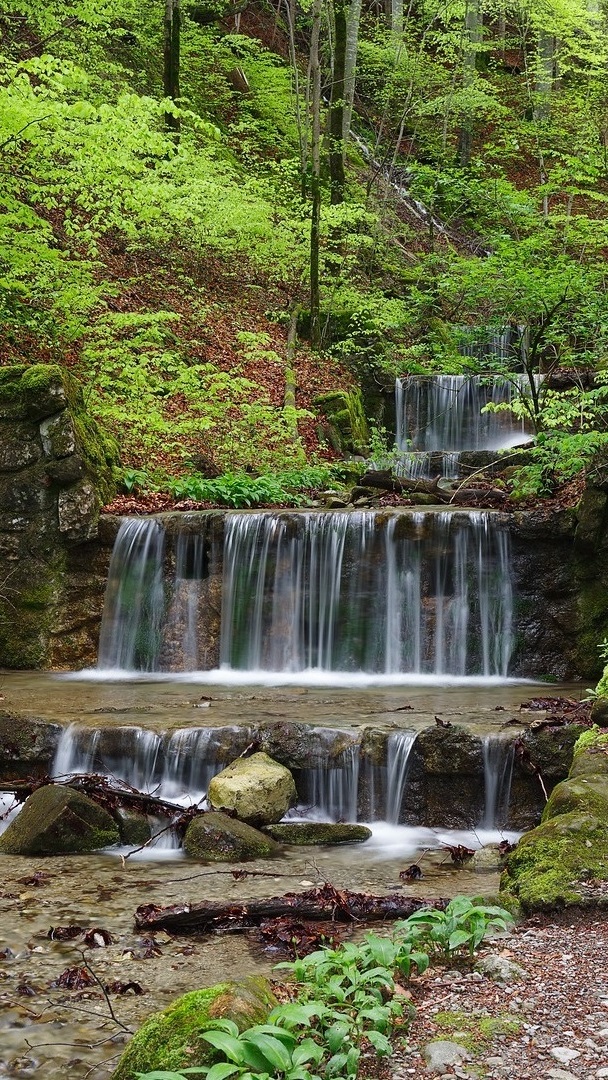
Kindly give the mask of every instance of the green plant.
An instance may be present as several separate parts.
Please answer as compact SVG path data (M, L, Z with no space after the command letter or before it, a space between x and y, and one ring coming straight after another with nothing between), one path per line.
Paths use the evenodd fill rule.
M471 957L490 929L505 930L513 920L511 914L503 908L476 903L464 896L457 896L449 903L444 911L433 909L423 909L409 917L405 922L397 924L397 929L405 931L406 935L414 928L420 932L420 941L442 956L449 957L459 950L466 949Z
M148 475L145 470L132 468L125 468L121 475L120 482L127 494L136 493L146 487L149 481Z

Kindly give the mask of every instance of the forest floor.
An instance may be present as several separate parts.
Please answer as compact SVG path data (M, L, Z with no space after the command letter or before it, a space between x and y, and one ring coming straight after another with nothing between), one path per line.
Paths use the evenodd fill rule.
M519 1080L599 1080L608 1076L608 911L599 909L585 912L568 910L554 916L533 916L516 927L513 932L479 951L482 958L491 954L521 967L524 973L503 984L469 968L439 969L432 967L409 985L416 1011L404 1048L398 1049L386 1067L385 1080L403 1080L424 1075L451 1078L515 1078ZM460 1062L446 1063L429 1068L425 1048L439 1040L463 1047L467 1054Z

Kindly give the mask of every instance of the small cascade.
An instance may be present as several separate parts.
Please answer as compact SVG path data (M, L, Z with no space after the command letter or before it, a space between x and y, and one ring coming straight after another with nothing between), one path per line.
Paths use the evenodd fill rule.
M152 671L156 669L162 638L162 625L164 617L164 589L163 568L165 533L161 525L153 518L125 518L122 523L113 550L106 590L98 656L99 668L110 669Z
M529 429L524 419L516 419L510 411L482 412L487 404L503 404L508 405L526 393L529 383L526 375L513 375L508 378L498 377L455 375L414 376L396 381L397 448L405 453L418 452L454 452L505 449L525 442L529 437Z
M390 735L387 744L387 777L386 808L385 819L392 824L399 824L400 820L402 802L406 786L410 755L417 736L417 731L401 731Z
M71 724L61 735L55 756L51 776L58 777L91 773L97 773L168 801L196 803L205 797L210 779L243 751L251 743L252 732L249 727L179 729L169 734L160 734L136 726L94 729Z
M491 514L473 511L397 515L365 512L279 514L229 514L226 525L221 647L223 669L287 671L365 672L369 673L506 676L512 640L512 609L507 532L495 527Z
M507 818L515 753L513 739L499 735L489 735L483 739L484 784L485 788L484 809L481 827L485 829L495 829L504 824Z
M332 745L336 737L344 739L344 733L326 729L319 729L318 735L327 745L327 755L326 760L330 762L329 766L320 766L315 768L302 770L300 782L302 803L310 815L321 820L357 822L360 752L360 741L357 735L352 735L350 745L346 747L337 755L331 753Z

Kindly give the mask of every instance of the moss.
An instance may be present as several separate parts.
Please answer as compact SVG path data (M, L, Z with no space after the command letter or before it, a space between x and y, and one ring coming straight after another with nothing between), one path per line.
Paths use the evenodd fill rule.
M297 845L337 844L357 842L363 842L370 838L372 834L370 829L362 825L334 823L310 822L291 822L271 825L265 827L264 831L276 840L283 843Z
M52 785L38 789L26 801L20 813L10 824L0 838L0 850L10 854L32 855L36 854L49 855L90 852L115 844L119 839L118 828L109 814L95 802L71 788L58 785Z
M280 848L272 839L247 824L220 812L208 812L195 818L189 825L184 838L184 850L189 856L206 861L240 861L253 858L264 858L279 854Z
M575 759L581 754L592 747L604 747L608 748L608 733L602 733L598 727L594 725L592 728L587 729L579 736L574 747L574 757Z
M213 1061L214 1051L200 1035L212 1025L212 1021L221 1018L233 1019L241 1031L256 1023L263 1022L276 1001L266 980L259 977L250 977L235 983L224 982L206 989L195 990L183 995L164 1011L151 1016L134 1036L124 1052L113 1075L113 1080L133 1080L138 1072L145 1072L160 1068L166 1070L200 1066Z
M516 849L508 858L506 868L501 880L501 896L512 894L521 904L524 911L553 910L572 904L579 904L585 901L584 892L579 885L580 881L589 879L608 880L608 827L593 814L571 811L548 820L522 837Z
M542 816L543 822L562 814L566 814L575 811L593 814L608 825L608 776L593 775L582 777L571 778L557 785L553 790Z
M522 1021L508 1014L500 1014L492 1018L483 1014L469 1013L454 1011L443 1011L435 1014L433 1020L439 1029L434 1038L448 1036L473 1053L487 1050L497 1037L517 1034L522 1025Z
M313 402L321 411L324 415L334 436L331 440L336 449L360 454L366 452L369 435L368 427L364 412L360 389L348 391L335 391L317 396Z

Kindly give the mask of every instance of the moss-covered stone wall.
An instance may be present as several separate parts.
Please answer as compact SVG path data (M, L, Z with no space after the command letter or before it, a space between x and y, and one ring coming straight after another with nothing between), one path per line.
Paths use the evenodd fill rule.
M56 364L0 368L0 668L70 667L94 659L102 599L92 584L97 574L105 582L108 555L97 543L100 508L114 494L113 467L117 462L117 447L87 414L80 386L72 377Z

